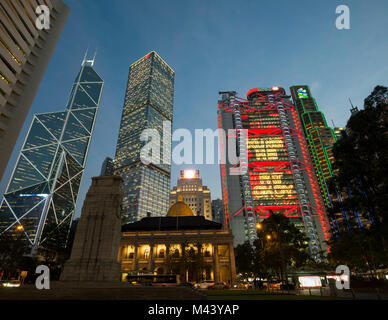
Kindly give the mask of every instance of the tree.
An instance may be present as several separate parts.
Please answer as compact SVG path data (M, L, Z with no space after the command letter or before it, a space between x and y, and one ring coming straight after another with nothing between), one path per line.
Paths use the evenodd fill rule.
M44 258L44 264L50 268L51 275L53 279L58 280L62 269L63 269L64 263L69 259L71 252L72 246L74 239L76 228L77 222L73 223L70 230L68 224L63 224L58 226L55 222L46 222L45 231L42 236L42 241L39 248L39 254Z
M167 251L166 264L167 273L174 274L179 274L181 277L181 279L186 279L186 274L187 272L192 281L199 281L203 280L203 274L206 267L208 266L205 262L203 250L203 247L201 243L197 243L193 246L190 246L188 242L182 242L181 245L181 253L174 251L172 253L170 249L168 253Z
M248 240L242 244L238 245L235 250L235 257L236 269L237 273L238 273L242 274L243 278L247 278L251 276L254 271L254 258L253 249Z
M354 228L348 232L343 232L337 235L333 235L330 244L331 249L328 258L332 266L343 265L347 265L353 273L369 271L372 277L376 277L376 269L382 268L387 264L388 259L383 250L381 250L381 243L379 237L374 234L371 230L358 228Z
M296 227L288 218L281 214L270 213L272 214L261 223L262 228L258 230L258 237L262 248L261 253L261 261L264 262L269 270L273 269L279 271L280 277L287 285L288 282L288 274L287 270L290 265L296 268L301 267L309 261L309 255L307 250L308 246L308 240L303 232Z
M22 267L23 255L27 253L29 248L26 241L23 237L23 232L22 230L17 234L12 234L8 232L0 234L0 270L4 270L6 274L3 276L4 278L8 277L15 276L16 272Z
M388 156L388 87L377 86L364 102L364 108L351 116L347 123L346 129L347 135L336 143L333 148L334 159L333 164L335 175L328 185L332 193L337 191L345 196L340 203L336 201L334 211L339 212L340 206L353 217L357 213L371 221L370 232L378 236L383 248L388 255ZM354 225L342 226L342 230L355 229Z
M307 239L303 231L299 230L288 218L281 214L276 214L272 213L271 216L266 219L260 224L261 228L258 231L258 239L251 245L248 241L236 247L235 251L237 272L242 274L245 279L252 276L262 278L267 278L274 276L281 279L287 283L288 279L288 275L287 271L289 267L298 268L313 264L309 256L307 248L308 248Z
M198 282L198 281L205 280L203 276L204 272L205 269L207 265L205 262L202 245L201 243L196 243L195 248L190 248L186 250L186 254L187 260L186 262L187 270L193 274L194 278L194 280Z

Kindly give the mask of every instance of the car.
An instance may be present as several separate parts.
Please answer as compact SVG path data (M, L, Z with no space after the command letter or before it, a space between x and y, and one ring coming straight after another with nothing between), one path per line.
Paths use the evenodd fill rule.
M192 288L194 287L194 285L188 282L183 282L185 283L180 283L179 286L182 286Z
M21 284L19 280L7 280L9 281L5 281L2 283L3 287L20 287Z
M281 290L295 290L295 285L291 283L287 283L289 284L281 284L280 287Z
M271 282L270 284L269 282L269 287L271 288L275 288L280 289L280 287L282 284L282 282Z
M215 281L211 280L205 280L199 283L196 283L194 286L194 288L199 289L209 289L209 288L214 286L215 285Z
M230 287L227 283L223 282L218 282L214 284L215 285L210 288L212 289L228 289Z
M248 289L249 287L249 283L238 283L232 286L234 287L232 288L237 289Z

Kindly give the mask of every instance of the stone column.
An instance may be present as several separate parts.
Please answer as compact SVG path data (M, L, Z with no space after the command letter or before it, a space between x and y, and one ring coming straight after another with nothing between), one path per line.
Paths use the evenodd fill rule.
M135 244L134 255L133 266L133 270L137 272L138 270L138 245L137 243Z
M220 280L220 276L219 271L220 273L219 260L218 251L218 247L217 243L213 243L213 266L214 280L215 282L219 282Z
M236 281L236 272L235 259L233 243L230 243L229 248L229 263L230 269L229 267L231 274L231 284L234 284Z
M123 257L122 257L125 246L120 246L119 248L117 260L121 263L123 259Z
M169 270L168 269L170 266L167 264L171 264L170 257L170 243L166 243L165 246L166 246L165 257L164 259L165 263L164 262L165 268L165 272L163 272L167 274Z
M153 273L155 268L154 257L154 244L150 244L150 260L148 265L148 269Z
M203 246L203 243L199 242L194 246L196 246L198 255L202 255L202 259L204 259L205 258L204 253L202 250ZM199 271L201 272L196 274L197 281L202 280L202 277L205 270L201 270ZM201 279L197 279L198 275L199 275Z
M122 192L122 179L118 176L101 176L92 178L92 184L87 193L82 209L81 215L77 229L70 259L65 263L63 271L61 275L61 281L74 282L96 282L100 281L111 282L120 282L121 266L118 260L118 254L121 236L121 214Z

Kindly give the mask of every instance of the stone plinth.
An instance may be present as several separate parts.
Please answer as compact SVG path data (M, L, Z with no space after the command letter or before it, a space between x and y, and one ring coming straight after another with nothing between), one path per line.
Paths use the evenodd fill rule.
M74 282L115 282L120 282L121 267L118 258L118 252L121 234L121 213L122 191L122 179L118 176L101 176L92 178L92 184L88 191L84 202L80 219L78 224L70 259L65 263L63 271L61 275L61 281L67 282L71 282L78 287L82 284L74 284Z

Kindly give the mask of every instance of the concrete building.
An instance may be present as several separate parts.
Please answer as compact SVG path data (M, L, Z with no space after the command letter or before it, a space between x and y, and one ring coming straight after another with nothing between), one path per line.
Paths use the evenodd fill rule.
M224 213L224 205L222 199L214 199L216 200L212 200L212 211L213 221L217 222L223 225L224 225L224 218L225 220Z
M0 163L0 180L3 175L16 142L42 78L66 21L70 10L61 0L27 1L0 0L0 148L1 152ZM36 25L37 15L35 14L37 5L46 4L50 10L50 29L37 30Z
M346 134L345 128L341 127L335 127L333 128L335 136L337 137L337 141L343 138Z
M170 193L170 207L178 201L182 201L188 205L192 211L194 215L198 216L202 216L209 220L213 220L212 219L211 194L208 188L202 184L202 180L199 174L199 170L181 170L180 174L180 178L178 179L177 186L173 187Z
M197 282L201 280L211 280L232 283L236 282L236 273L233 243L233 236L229 230L222 230L221 224L207 220L200 216L194 216L192 211L184 202L176 202L169 210L166 217L147 217L138 222L127 224L122 227L122 235L119 252L119 259L121 263L122 281L126 281L127 275L140 274L182 274L181 282ZM199 252L201 256L202 267L195 267L193 261Z
M109 157L106 157L102 165L101 169L100 176L109 175L113 175L114 169L113 159Z

